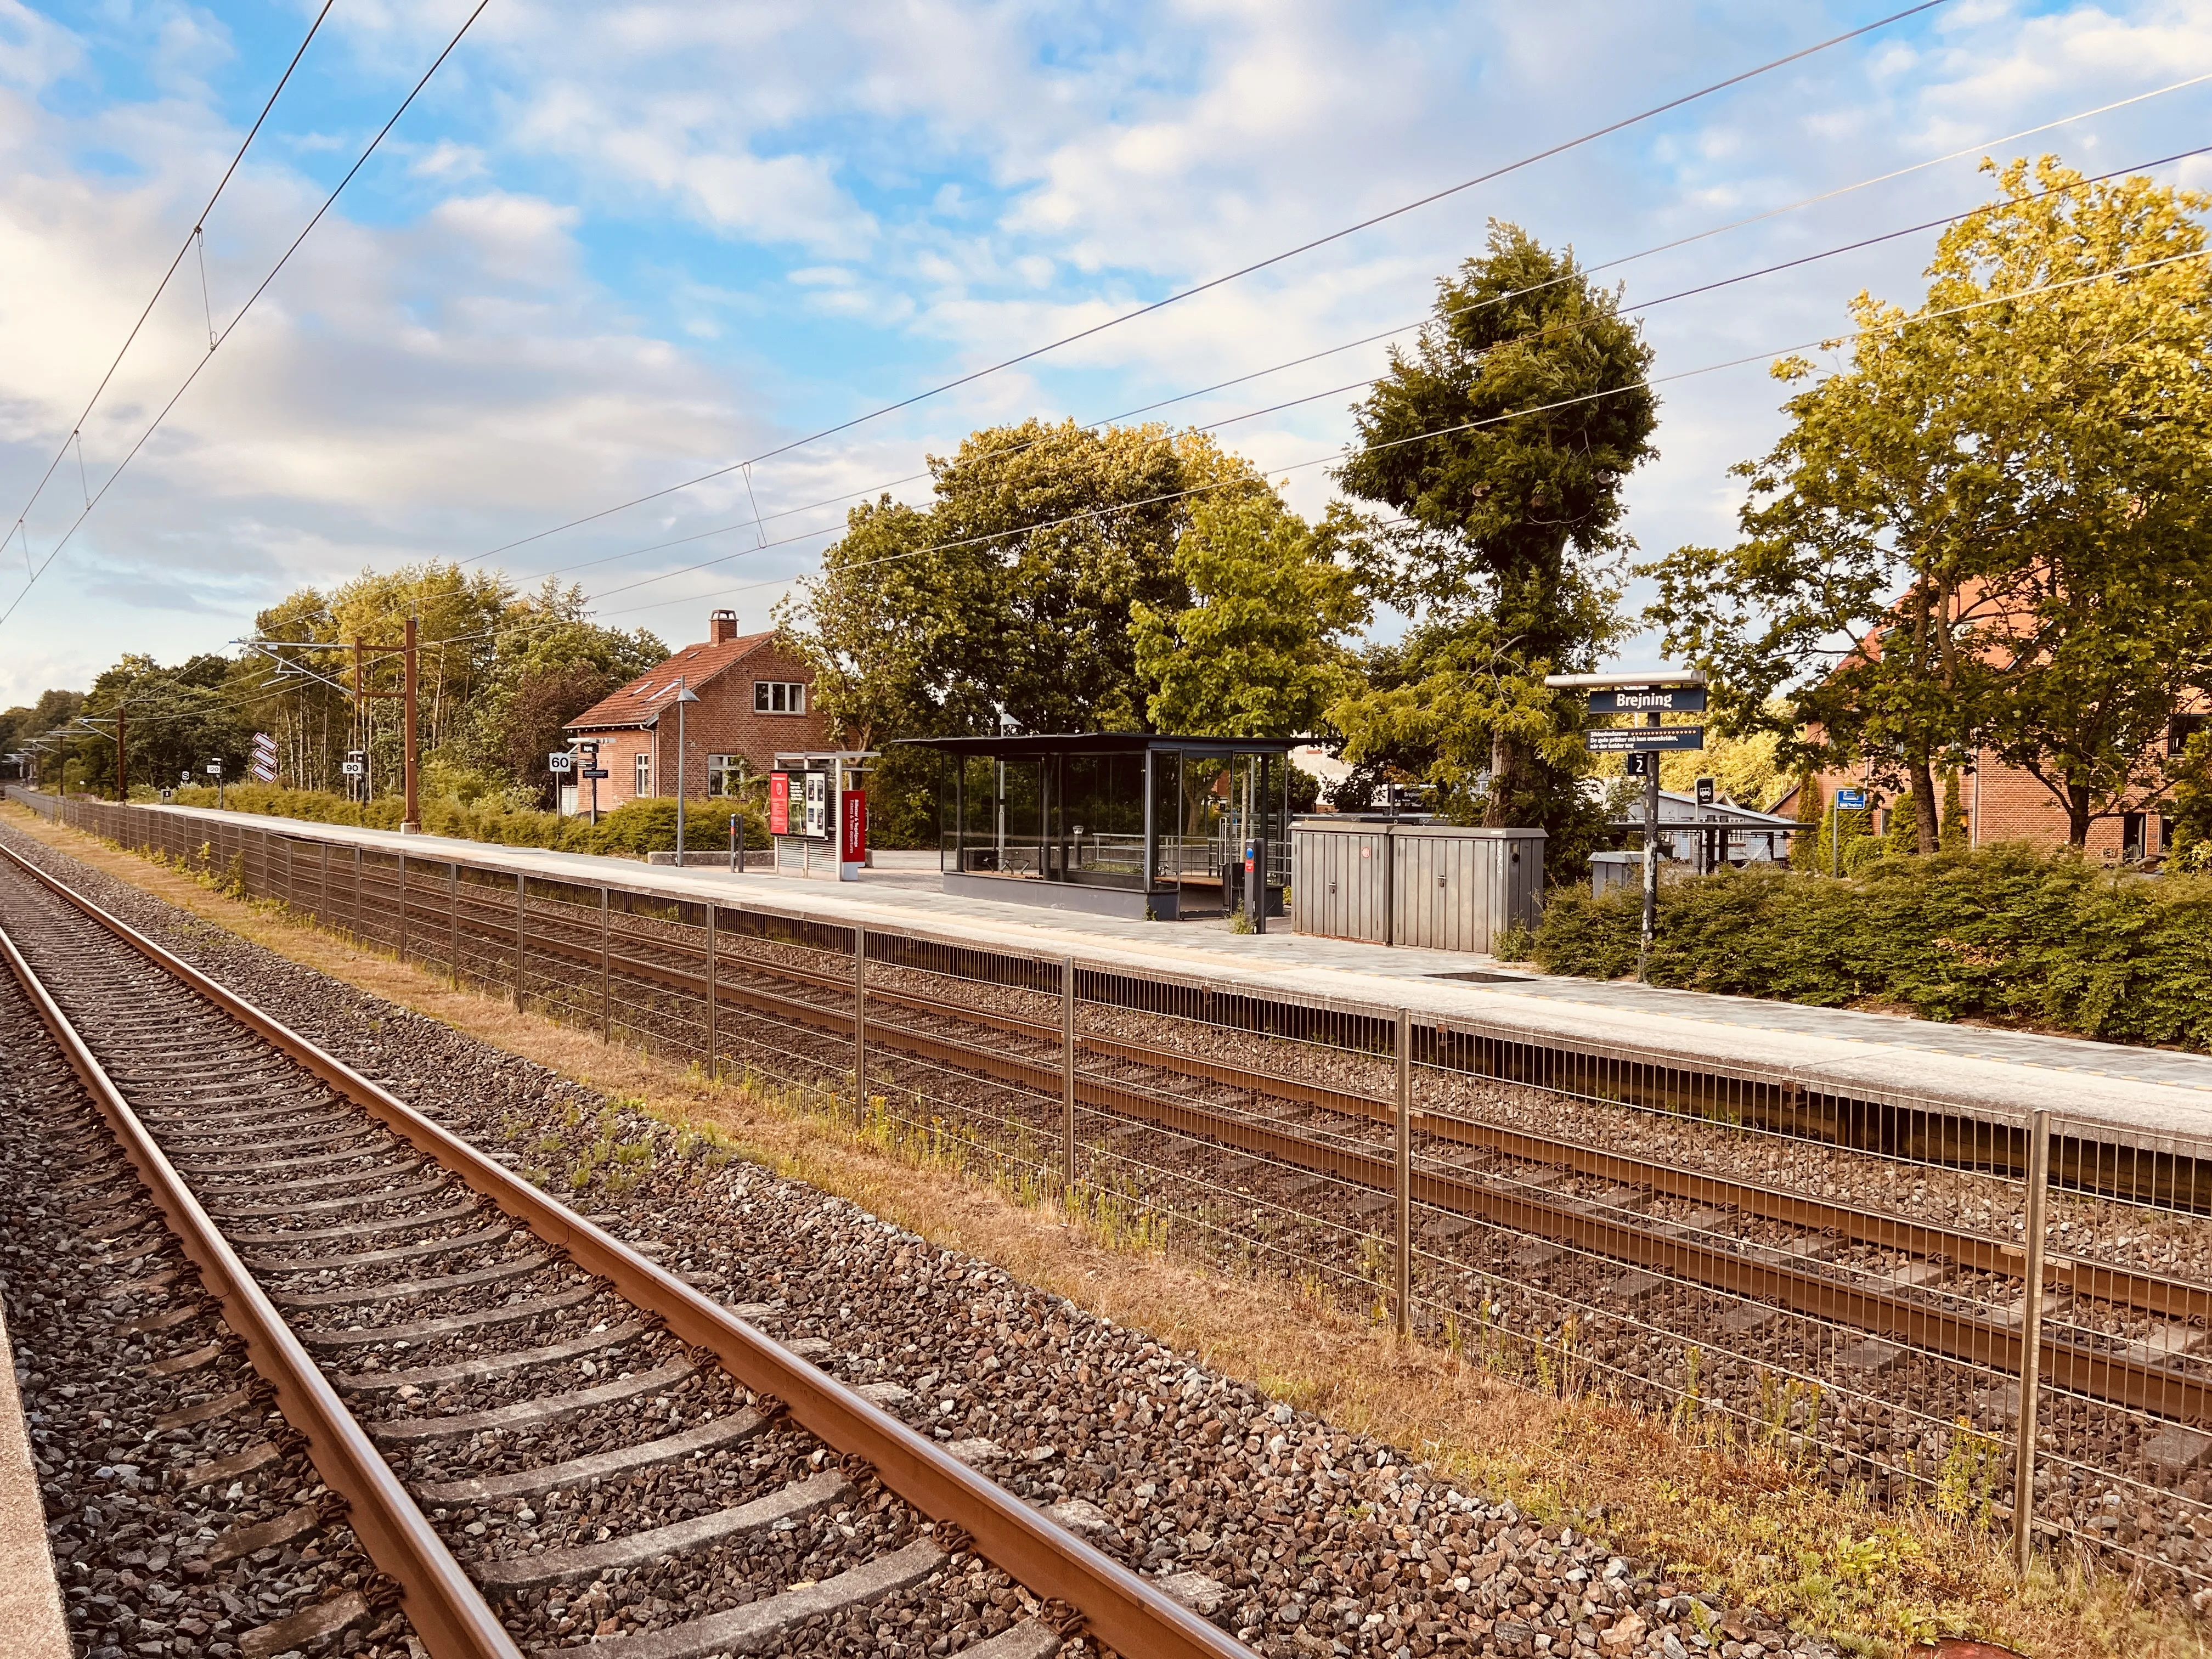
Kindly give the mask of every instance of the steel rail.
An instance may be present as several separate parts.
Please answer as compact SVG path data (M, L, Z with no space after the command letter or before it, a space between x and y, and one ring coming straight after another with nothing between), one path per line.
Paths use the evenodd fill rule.
M400 1588L400 1605L419 1638L436 1659L520 1659L520 1650L258 1284L215 1224L7 933L0 927L0 952L198 1272L201 1285L222 1306L223 1321L242 1340L253 1370L271 1386L285 1420L305 1438L307 1453L325 1484L346 1501L346 1519L374 1565Z
M1416 1171L1413 1201L1668 1274L1685 1283L1909 1342L1938 1355L2010 1373L2018 1371L2022 1342L2017 1328L1897 1294L1506 1190L1494 1182ZM2016 1274L2020 1246L1929 1224L1887 1218L1769 1188L1419 1111L1414 1126L1520 1156L1717 1203L1735 1203L1747 1212L1915 1254L1948 1255L1959 1265ZM1218 1109L1077 1073L1078 1102L1384 1194L1394 1190L1395 1168L1386 1155L1331 1143ZM2212 1382L2075 1340L2064 1329L2045 1328L2040 1344L2043 1372L2055 1388L2185 1422L2212 1421ZM915 1057L1050 1094L1061 1087L1060 1061L971 1047L878 1019L870 1024L871 1040ZM2063 1258L2054 1273L2085 1293L2158 1310L2203 1309L2212 1296L2185 1282ZM850 1016L717 976L716 995L850 1040ZM704 993L704 977L617 955L632 976ZM1019 1019L931 1003L928 1011L948 1020L1006 1030ZM748 967L798 980L805 971L748 960ZM1366 1115L1388 1116L1381 1104L1346 1095ZM1143 1063L1170 1071L1177 1056L1157 1056Z
M1936 1223L1891 1216L1715 1173L1594 1149L1557 1138L1417 1109L1413 1127L1437 1138L1709 1205L1923 1258L1942 1256L1961 1268L2017 1277L2024 1258L2019 1243ZM1078 1030L1077 1050L1388 1125L1393 1111L1388 1102L1260 1071L1249 1071ZM2212 1322L2212 1287L2077 1256L2046 1257L2046 1282L2081 1296L2172 1320ZM1056 1092L1059 1063L957 1042L872 1017L870 1039L930 1060ZM869 997L951 1022L1033 1038L1042 1053L1059 1045L1058 1023L984 1011L871 982ZM849 1042L850 1015L718 975L715 996ZM1162 1101L1204 1114L1216 1125L1246 1126L1245 1119L1131 1085L1078 1073L1079 1103L1144 1117ZM611 961L626 975L702 998L707 991L705 975L617 951ZM849 996L851 981L750 957L740 959L747 969ZM543 938L533 941L555 954L597 957L597 951ZM1325 1146L1303 1135L1280 1144ZM1276 1151L1237 1141L1239 1151Z
M1048 1519L849 1388L800 1359L705 1295L433 1121L258 1007L218 983L9 848L0 847L9 860L151 963L215 1005L390 1128L585 1270L609 1279L619 1292L692 1346L707 1348L742 1385L783 1401L792 1418L829 1445L866 1459L889 1488L931 1518L957 1526L973 1539L975 1550L1039 1596L1063 1601L1080 1613L1088 1630L1114 1650L1152 1659L1250 1659L1247 1649L1079 1537Z

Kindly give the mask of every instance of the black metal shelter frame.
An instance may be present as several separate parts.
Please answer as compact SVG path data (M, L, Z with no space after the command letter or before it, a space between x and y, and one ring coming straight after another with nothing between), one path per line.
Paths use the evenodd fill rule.
M909 740L939 752L941 866L947 891L1162 920L1218 915L1243 908L1258 922L1285 913L1291 874L1289 752L1311 739L1205 738L1130 733L1078 733Z

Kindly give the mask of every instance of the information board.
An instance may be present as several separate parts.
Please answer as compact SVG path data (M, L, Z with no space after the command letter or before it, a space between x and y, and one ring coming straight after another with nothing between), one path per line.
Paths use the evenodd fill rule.
M1585 733L1587 751L1594 753L1620 753L1681 750L1702 750L1704 747L1705 728L1693 726L1628 727L1592 729Z
M791 835L791 774L782 771L772 771L769 776L768 826L770 836L781 836Z

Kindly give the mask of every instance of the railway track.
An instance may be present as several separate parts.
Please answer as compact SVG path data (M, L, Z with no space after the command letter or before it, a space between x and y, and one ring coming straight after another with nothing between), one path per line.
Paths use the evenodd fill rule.
M729 1651L939 1651L934 1585L961 1557L981 1558L1005 1574L1037 1612L959 1650L981 1659L1049 1654L1071 1639L1147 1659L1245 1652L1219 1630L847 1386L43 872L13 856L0 869L0 950L248 1356L422 1644L440 1659L473 1659L591 1642L608 1659L687 1659ZM613 1620L580 1618L570 1589L676 1557L692 1593ZM216 1547L267 1548L331 1523L326 1506L311 1506ZM256 1404L246 1389L206 1413Z
M1442 1253L1465 1222L1668 1279L1752 1305L1777 1308L2005 1374L2021 1369L2021 1245L2016 1239L1655 1158L1637 1157L1415 1106L1411 1133L1426 1149L1410 1170L1413 1221L1424 1249ZM1057 1097L1121 1123L1115 1156L1135 1156L1127 1125L1160 1131L1162 1165L1212 1158L1230 1187L1240 1158L1328 1182L1347 1218L1370 1225L1395 1188L1391 1101L1284 1070L1076 1030L1071 1040L1059 1020L994 1009L972 992L957 998L915 988L928 973L901 973L896 938L879 938L889 961L869 963L865 1035L878 1075L893 1055L933 1074L1008 1085L1012 1110L1028 1109L1041 1139L1054 1133ZM2151 1321L2152 1340L2108 1335L2054 1317L2042 1323L2040 1374L2052 1387L2077 1396L2179 1423L2212 1425L2212 1376L2191 1357L2212 1325L2212 1285L2087 1255L2053 1250L2043 1267L2047 1294L2070 1305ZM718 961L711 993L722 1029L735 1037L747 1018L848 1046L854 1036L854 978L754 952L735 974ZM613 930L605 945L556 937L532 944L579 969L697 1006L709 1001L708 969L686 940ZM1854 1272L1832 1259L1855 1254L1884 1258L1880 1271ZM1544 1190L1566 1176L1602 1196Z

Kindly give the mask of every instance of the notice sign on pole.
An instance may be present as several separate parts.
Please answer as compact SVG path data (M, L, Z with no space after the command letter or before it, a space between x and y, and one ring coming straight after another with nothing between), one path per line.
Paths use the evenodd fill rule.
M1838 809L1846 811L1863 811L1867 804L1867 793L1863 789L1847 788L1838 790L1836 794L1835 802Z
M555 774L566 774L571 771L574 763L574 757L568 751L558 751L548 754L547 765L549 772Z
M791 774L782 771L772 771L769 777L768 826L770 836L783 836L791 835Z
M1622 714L1650 712L1703 712L1707 707L1707 690L1703 685L1600 690L1590 692L1589 708L1591 714Z
M839 797L840 843L840 880L859 881L866 857L867 811L864 790L848 787Z
M1588 753L1623 753L1704 750L1705 728L1694 726L1668 727L1627 727L1592 729L1585 733Z

